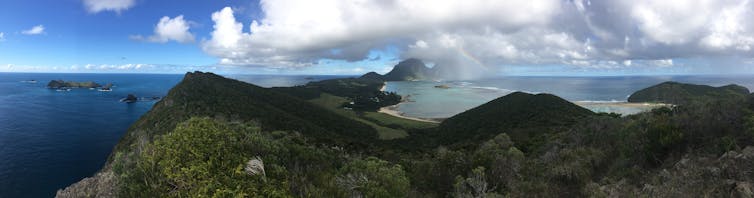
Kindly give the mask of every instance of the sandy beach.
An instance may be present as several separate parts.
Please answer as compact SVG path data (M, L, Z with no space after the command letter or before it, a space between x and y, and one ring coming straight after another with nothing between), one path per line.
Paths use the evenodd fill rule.
M671 106L670 104L658 103L642 103L620 102L589 102L575 101L574 104L585 106L583 105L596 106L612 106L621 107L642 108L655 108L665 106Z
M404 116L402 112L396 110L398 106L399 105L405 102L406 101L401 101L401 102L395 105L393 105L385 107L380 108L378 112L387 114L392 116L401 118L406 119L423 122L437 123L441 122L438 120L413 117ZM384 83L380 90L381 91L385 91L386 89L387 83Z
M392 116L416 121L434 123L440 123L440 121L432 119L429 119L421 118L404 116L402 112L396 110L397 106L401 104L399 103L400 104L380 108L378 112L387 114Z
M658 103L640 103L618 102L594 102L576 101L575 104L596 112L609 112L616 113L624 115L629 115L649 111L653 109L665 106L671 106L673 105Z

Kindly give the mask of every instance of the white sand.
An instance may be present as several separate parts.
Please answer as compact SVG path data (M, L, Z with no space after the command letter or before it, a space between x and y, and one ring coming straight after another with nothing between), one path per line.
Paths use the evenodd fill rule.
M396 110L397 106L401 104L399 103L400 104L380 108L378 112L387 114L392 116L416 121L434 123L440 123L439 121L435 120L421 118L404 116L402 112Z
M573 103L580 105L588 105L597 106L601 105L608 106L626 107L641 108L655 108L665 106L673 106L669 104L659 103L640 103L620 102L580 102L578 101Z
M578 102L573 102L578 105L596 112L608 112L617 113L625 115L629 115L644 112L649 111L653 109L665 106L671 106L673 105L658 103L640 103L618 102Z

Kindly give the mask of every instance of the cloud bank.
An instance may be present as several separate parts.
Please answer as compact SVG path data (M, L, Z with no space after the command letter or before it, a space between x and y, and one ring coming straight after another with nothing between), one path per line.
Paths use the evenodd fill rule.
M193 34L189 32L190 26L190 22L184 20L183 15L180 15L172 19L167 16L162 17L154 29L154 35L146 37L139 35L131 36L131 39L152 42L165 43L170 41L174 41L182 43L187 43L194 42L195 38Z
M624 0L606 1L518 0L496 1L476 0L452 1L410 0L378 1L360 0L348 1L326 0L319 1L297 0L261 0L260 5L264 18L245 24L237 20L232 8L227 7L212 14L214 28L209 39L202 41L202 50L220 59L220 64L242 66L261 66L286 68L310 66L322 59L356 61L368 59L370 51L393 47L399 49L401 58L415 57L441 64L487 67L506 65L534 65L563 64L577 66L605 66L627 67L642 64L663 67L673 66L673 59L707 57L751 56L754 43L754 23L746 22L754 16L754 5L748 0Z
M83 3L88 12L92 13L96 13L104 11L111 11L119 13L132 7L136 4L135 0L83 0Z

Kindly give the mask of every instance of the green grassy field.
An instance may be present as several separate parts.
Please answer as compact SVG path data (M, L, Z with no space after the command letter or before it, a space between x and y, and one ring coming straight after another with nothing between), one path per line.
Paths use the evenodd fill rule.
M376 129L379 134L379 138L387 140L390 139L403 138L409 135L405 130L413 129L417 129L435 127L438 125L434 123L422 122L400 118L382 113L366 111L364 112L359 112L343 108L342 105L350 100L343 97L340 97L325 93L323 93L317 98L309 100L310 102L332 110L337 113L354 119L369 125Z

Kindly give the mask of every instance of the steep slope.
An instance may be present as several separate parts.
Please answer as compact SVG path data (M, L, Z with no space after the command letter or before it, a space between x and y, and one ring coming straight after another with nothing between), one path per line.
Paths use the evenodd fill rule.
M376 131L367 125L339 115L318 106L292 96L239 81L225 78L211 73L194 72L186 74L183 80L171 90L165 98L159 102L146 114L139 119L129 130L116 147L115 151L128 150L139 139L151 140L154 136L162 134L173 129L175 125L191 117L207 116L211 117L245 121L256 120L267 130L289 130L298 131L315 140L329 143L346 144L362 142L377 138Z
M531 94L520 92L514 92L449 118L442 122L440 126L441 141L447 143L466 140L483 140L504 132L509 134L514 142L521 143L527 142L531 138L546 132L553 127L560 127L567 126L586 116L595 115L590 111L551 94Z
M383 76L383 80L388 81L397 81L420 80L428 79L432 78L432 74L431 69L426 66L420 59L411 58L402 61L395 65L393 69L389 72Z
M325 108L284 93L216 75L211 73L195 72L187 73L182 81L169 91L168 95L159 102L154 107L131 126L115 147L103 169L95 175L57 192L59 197L103 196L110 197L122 190L115 187L125 175L118 175L138 170L139 158L153 144L155 140L176 129L179 124L196 117L207 117L232 123L255 123L264 131L274 131L279 130L290 131L306 139L300 143L310 145L336 145L357 152L370 150L372 144L377 138L377 131L370 126L333 112Z
M634 93L628 98L628 102L656 102L674 104L681 104L695 101L722 98L742 97L748 95L749 91L747 88L733 84L719 87L715 87L704 85L687 84L669 81L640 90Z

